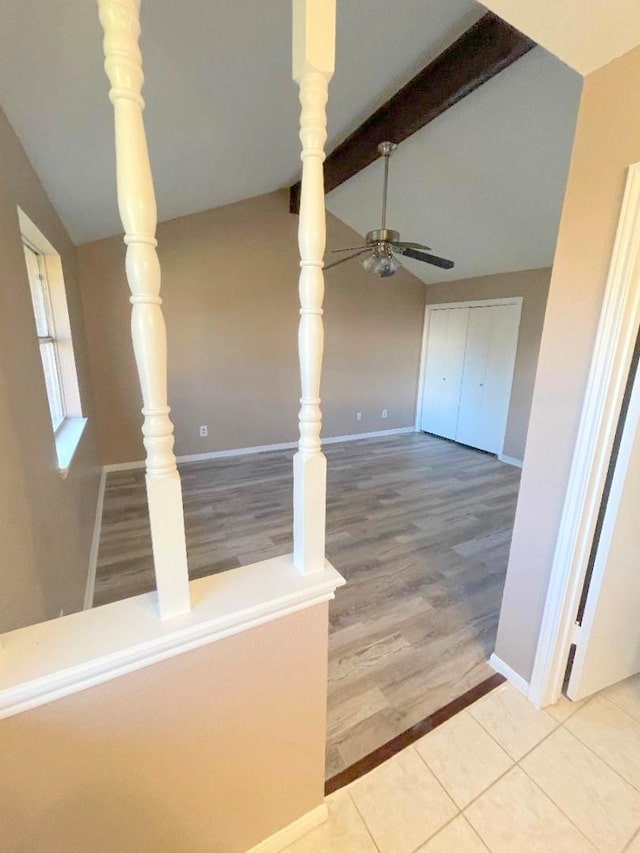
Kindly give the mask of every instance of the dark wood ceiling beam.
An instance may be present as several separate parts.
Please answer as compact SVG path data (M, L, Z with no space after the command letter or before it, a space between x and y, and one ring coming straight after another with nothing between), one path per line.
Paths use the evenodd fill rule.
M325 192L329 192L356 174L378 157L377 143L388 140L398 144L423 127L518 59L534 47L535 43L494 14L489 11L377 110L325 159ZM290 187L290 209L292 213L299 213L300 182Z

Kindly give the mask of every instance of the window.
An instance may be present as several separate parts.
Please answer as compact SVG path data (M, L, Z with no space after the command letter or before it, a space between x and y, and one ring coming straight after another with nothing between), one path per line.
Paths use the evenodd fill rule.
M82 412L62 266L60 255L30 219L18 207L18 212L37 337L43 371L44 384L55 444L58 470L65 478L86 424Z
M51 306L51 300L43 256L33 249L28 243L24 242L24 248L38 339L51 418L54 432L62 425L65 415L64 395L61 381L56 339Z

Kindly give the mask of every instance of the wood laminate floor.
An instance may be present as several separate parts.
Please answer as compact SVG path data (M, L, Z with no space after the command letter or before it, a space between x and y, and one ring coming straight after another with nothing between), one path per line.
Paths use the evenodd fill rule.
M428 435L408 434L328 445L327 556L348 581L330 605L327 777L334 775L488 677L492 671L486 663L494 644L521 471L485 454ZM190 577L196 578L292 551L291 514L291 450L181 465ZM94 601L95 606L154 589L154 583L143 471L109 473L107 478Z

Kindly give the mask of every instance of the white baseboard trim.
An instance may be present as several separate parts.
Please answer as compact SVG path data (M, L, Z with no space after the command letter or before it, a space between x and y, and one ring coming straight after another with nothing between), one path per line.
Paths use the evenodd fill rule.
M506 464L521 468L523 467L523 460L503 454L498 454L498 460Z
M103 467L100 477L94 524L91 545L83 609L87 610L93 607L97 562L98 556L102 522L106 477L106 471Z
M326 821L328 817L328 807L324 803L312 810L250 849L247 853L278 853L313 829Z
M177 463L183 463L219 459L280 450L297 449L297 441L281 443L207 452L196 454L182 455L177 457ZM327 437L322 437L322 444L331 444L357 440L413 433L415 430L413 426ZM144 461L129 462L108 464L103 467L106 473L122 471L143 469L145 465Z
M527 681L510 667L500 658L494 652L490 658L489 663L496 672L502 675L517 689L526 697L528 697L530 686Z
M107 473L123 471L136 470L145 468L145 461L131 461L133 462L114 463L108 464L103 466L103 470Z
M180 463L202 461L261 453L273 451L293 449L297 447L297 442L285 442L273 444L232 449L177 456L177 462Z
M363 439L390 436L411 433L415 431L414 426L403 427L351 434L322 438L322 444L330 444Z

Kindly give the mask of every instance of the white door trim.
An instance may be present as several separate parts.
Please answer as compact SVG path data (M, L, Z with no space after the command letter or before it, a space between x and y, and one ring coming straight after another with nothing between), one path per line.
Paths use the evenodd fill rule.
M425 305L421 346L419 378L415 407L416 413L414 428L415 432L419 432L422 419L422 405L426 368L426 363L429 323L431 311L440 309L459 308L466 308L517 305L519 309L518 324L519 330L521 320L523 297L516 296L492 299L429 304ZM497 457L502 457L503 447Z
M579 603L608 467L640 320L640 162L629 167L625 192L608 277L581 417L553 561L528 698L539 707L555 703L560 696Z

